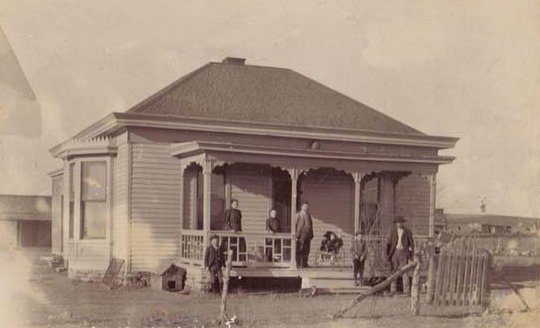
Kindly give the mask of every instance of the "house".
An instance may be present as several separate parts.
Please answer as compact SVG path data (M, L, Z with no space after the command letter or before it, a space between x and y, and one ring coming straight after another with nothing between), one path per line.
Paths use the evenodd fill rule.
M233 251L233 274L245 276L296 276L296 253L294 216L303 200L311 203L315 234L312 244L315 250L325 231L334 231L345 240L344 249L348 249L355 230L363 229L370 235L383 236L389 232L395 214L404 214L415 236L434 235L434 224L436 175L439 165L451 163L454 157L438 155L439 150L455 147L456 138L427 135L290 69L248 65L242 58L227 58L221 62L211 62L185 76L123 113L112 113L50 150L52 155L63 161L63 168L51 174L53 181L53 225L63 227L54 231L62 242L54 249L63 255L68 264L70 277L80 274L103 274L111 257L125 259L125 276L142 271L157 273L162 264L175 263L188 269L188 280L193 281L202 275L203 252L211 234L218 234L223 245ZM223 231L223 214L232 199L237 199L243 215L241 233ZM277 210L282 232L273 234L266 233L265 222L271 209ZM264 262L265 248L273 251L272 261Z
M0 195L0 248L29 247L51 247L51 196L33 196L11 195Z

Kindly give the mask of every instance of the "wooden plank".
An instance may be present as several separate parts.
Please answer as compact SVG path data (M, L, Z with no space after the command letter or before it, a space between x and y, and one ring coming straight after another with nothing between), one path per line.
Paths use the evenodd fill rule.
M476 305L481 305L482 297L481 283L482 279L483 267L485 260L484 256L480 254L478 256L477 268L477 272L476 285L477 286L476 293L475 298L476 296Z
M464 249L465 257L464 259L465 263L463 273L463 287L462 285L460 304L462 306L468 306L468 300L467 295L469 287L470 281L470 276L469 272L470 270L472 257L471 254L471 248L470 239L466 238L464 241Z
M470 306L476 305L474 295L475 291L476 271L477 266L476 245L473 240L471 255L471 263L470 278L469 291L468 295L469 303Z
M116 279L124 263L124 260L120 260L115 258L112 258L110 262L109 266L106 271L102 281L102 283L109 287L109 289L113 289L115 285L116 281Z
M448 257L447 256L447 252L445 247L443 247L440 252L439 256L439 260L437 274L434 298L434 305L439 306L443 305L442 304L442 300L444 280L443 279L445 273L446 265Z
M454 292L456 283L457 275L457 270L456 270L459 263L459 258L458 251L457 253L454 247L450 248L450 261L449 274L447 278L448 282L448 287L446 295L446 305L454 305L453 302Z
M454 298L454 305L461 306L461 302L463 293L462 288L463 290L463 280L466 263L466 254L467 256L466 249L465 240L461 239L459 243L459 264L457 268L457 279Z

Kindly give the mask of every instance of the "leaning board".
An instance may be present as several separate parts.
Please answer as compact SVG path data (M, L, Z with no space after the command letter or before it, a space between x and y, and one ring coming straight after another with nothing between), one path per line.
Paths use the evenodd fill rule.
M123 265L124 261L124 260L113 258L110 261L110 262L109 266L103 278L102 283L107 286L111 289L113 289L117 277Z

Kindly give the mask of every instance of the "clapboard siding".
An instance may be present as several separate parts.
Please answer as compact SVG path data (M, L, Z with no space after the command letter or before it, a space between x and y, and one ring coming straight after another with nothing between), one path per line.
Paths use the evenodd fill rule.
M354 189L352 177L338 175L334 173L324 174L311 173L301 179L301 200L310 202L310 210L313 220L314 236L311 245L310 261L314 261L324 233L327 231L331 231L335 232L343 238L344 244L344 248L348 250L353 237L354 229Z
M61 175L53 178L52 181L51 213L51 249L52 253L57 254L62 254L62 199L63 179Z
M131 258L132 272L141 271L157 272L164 264L174 262L179 254L180 220L181 216L180 209L180 186L181 180L180 161L170 155L169 146L164 144L132 144L131 215Z
M129 193L129 157L130 155L129 144L125 143L118 146L117 155L114 166L114 174L113 176L114 182L113 186L114 190L114 195L113 200L114 204L113 219L113 256L116 258L127 260L128 240L129 213L128 209L129 199L128 201Z
M242 212L242 230L248 232L258 232L265 231L265 224L272 202L272 195L271 172L268 170L261 170L238 169L232 168L227 173L227 178L231 186L231 198L239 200L239 208Z
M427 235L429 230L429 215L430 189L429 182L427 178L417 174L412 174L400 180L397 186L396 193L396 212L404 214L407 220L407 226L412 229L413 233L416 235Z

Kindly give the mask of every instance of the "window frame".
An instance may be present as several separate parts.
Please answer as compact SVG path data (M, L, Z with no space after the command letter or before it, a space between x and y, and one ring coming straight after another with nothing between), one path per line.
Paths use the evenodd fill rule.
M103 160L82 160L81 163L79 179L80 179L80 200L79 204L80 208L79 225L79 232L78 230L80 240L102 240L107 238L107 218L108 214L107 207L107 200L108 200L110 191L108 186L109 184L107 171L108 171L107 165L107 161ZM103 164L105 171L105 181L104 185L105 189L105 197L101 199L84 199L83 194L84 190L83 189L84 184L83 177L83 166L89 163L98 163ZM105 235L102 237L84 237L84 208L87 203L103 203L105 207L105 223Z
M70 242L85 243L91 244L98 243L109 243L111 239L112 227L112 204L111 200L113 196L112 193L112 176L113 162L110 156L87 156L89 157L75 158L67 162L69 175L69 165L74 165L73 180L75 182L74 187L74 207L73 211L74 215L73 224L73 230L74 234L73 238L68 238ZM106 195L105 200L105 206L106 210L105 217L105 238L83 238L82 223L82 208L83 204L82 193L82 162L105 162ZM68 223L67 229L71 229ZM69 211L69 204L66 209Z

